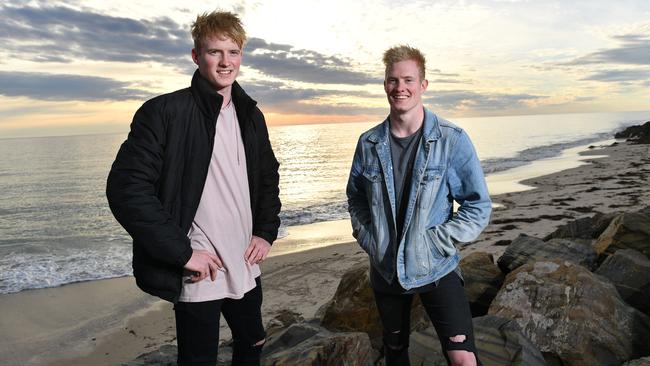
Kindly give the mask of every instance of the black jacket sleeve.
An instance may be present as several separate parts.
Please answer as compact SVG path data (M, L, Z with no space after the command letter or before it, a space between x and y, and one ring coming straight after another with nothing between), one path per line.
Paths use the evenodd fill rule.
M281 207L281 203L279 197L279 163L275 156L269 139L267 127L262 113L257 109L255 119L257 126L257 135L259 150L259 183L257 195L258 196L253 225L253 235L260 237L272 244L277 237L278 231L280 224L279 214Z
M156 260L169 265L181 267L185 265L192 255L192 251L189 240L178 224L174 222L170 214L166 211L157 195L157 185L164 162L165 144L165 123L159 99L154 99L145 103L135 114L127 140L121 146L108 176L106 192L110 208L116 219L134 239L134 245Z

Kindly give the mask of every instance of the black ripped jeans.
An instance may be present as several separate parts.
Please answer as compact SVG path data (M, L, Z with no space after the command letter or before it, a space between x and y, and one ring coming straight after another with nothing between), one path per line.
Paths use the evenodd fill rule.
M432 290L418 294L433 325L438 335L447 363L451 364L446 351L457 350L465 350L474 353L477 360L477 365L481 365L475 348L471 312L461 279L454 271L441 278L437 285ZM410 365L408 352L410 328L410 316L413 294L391 294L375 291L375 298L383 328L384 355L387 366L400 365L398 366ZM452 342L450 338L459 335L466 335L465 342Z
M266 334L263 327L261 314L262 288L259 276L256 280L256 287L248 292L240 299L224 299L202 302L179 302L174 307L176 319L176 326L178 349L178 365L184 366L189 365L195 366L200 365L216 366L218 352L220 315L223 314L231 330L233 338L233 350L232 365L260 365L260 357L262 345L254 345L265 338Z

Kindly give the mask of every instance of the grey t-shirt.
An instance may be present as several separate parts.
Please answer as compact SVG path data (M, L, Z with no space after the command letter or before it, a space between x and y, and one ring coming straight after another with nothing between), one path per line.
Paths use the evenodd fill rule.
M404 217L408 200L409 190L415 156L422 133L422 127L410 136L404 137L396 137L391 133L389 138L390 142L391 155L392 161L396 204L397 222L397 232L400 237L402 233Z
M393 170L397 219L396 222L398 238L401 238L410 189L414 161L417 150L420 145L422 133L422 126L415 133L409 136L401 138L390 134L390 145ZM393 277L393 281L389 283L383 278L373 266L371 266L370 273L370 278L371 286L375 291L392 294L411 294L428 292L434 289L437 285L438 281L408 290L404 289L399 283L396 276ZM397 258L397 243L394 243L391 249L394 255L393 258ZM454 270L462 280L462 277L459 266Z

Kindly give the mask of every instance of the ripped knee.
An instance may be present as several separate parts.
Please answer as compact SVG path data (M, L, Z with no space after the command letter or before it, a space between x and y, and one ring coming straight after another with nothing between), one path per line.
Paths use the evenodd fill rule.
M449 338L450 342L457 343L464 343L466 340L466 336L464 335L458 335L450 337Z
M403 333L399 330L391 332L384 332L383 338L383 342L385 346L391 350L396 351L401 351L409 347L409 337L408 333Z
M443 342L443 348L449 351L469 351L473 350L472 343L465 334L458 334L453 336L448 336L444 339L447 341Z
M253 347L257 347L261 348L266 342L266 339L265 338L259 341L254 344L253 343Z

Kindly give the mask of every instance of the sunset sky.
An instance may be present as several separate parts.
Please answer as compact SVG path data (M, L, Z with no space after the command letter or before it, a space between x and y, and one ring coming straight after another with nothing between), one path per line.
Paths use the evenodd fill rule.
M270 124L358 121L378 121L388 113L382 86L383 68L380 57L387 47L405 43L420 48L428 58L427 77L430 83L424 103L443 116L455 117L640 110L650 110L650 1L536 1L532 0L452 1L173 1L130 1L3 1L0 10L0 137L40 136L127 131L134 111L148 98L188 86L195 67L191 59L190 25L198 13L214 10L215 6L240 14L249 36L238 81L259 104Z

